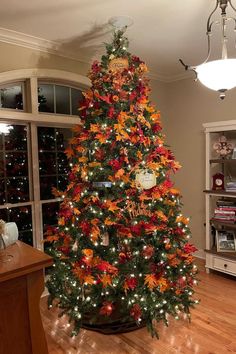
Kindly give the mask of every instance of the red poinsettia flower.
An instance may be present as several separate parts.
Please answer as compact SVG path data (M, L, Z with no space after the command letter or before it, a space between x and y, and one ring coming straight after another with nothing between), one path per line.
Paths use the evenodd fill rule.
M109 109L107 114L109 118L113 118L115 111L114 106L111 106Z
M113 170L118 171L120 169L121 169L123 163L123 159L119 158L121 159L114 159L108 162L109 165L112 166Z
M137 278L133 277L128 277L130 278L126 278L124 286L126 289L130 289L133 290L137 287L138 283Z
M61 246L57 248L59 249L58 250L62 252L65 256L68 256L70 251L70 248L66 246Z
M188 253L187 254L196 252L197 250L197 248L192 244L187 243L187 244L184 245L183 249L184 253Z
M157 124L153 124L151 128L154 133L156 133L162 130L161 126L160 125L156 123Z
M80 225L81 228L83 232L86 236L89 236L90 234L91 227L90 223L86 221L82 221Z
M63 217L67 219L71 217L73 213L72 209L70 208L63 208L65 209L61 209L58 214L60 216L58 217Z
M101 71L101 67L98 61L96 61L98 60L94 61L91 67L91 70L95 73L97 73Z
M113 274L117 273L118 269L110 264L109 262L105 261L100 261L96 266L97 269L103 272L107 272L111 274Z
M146 259L150 259L153 255L154 254L154 250L153 246L146 246L143 251L142 253L145 258L146 256Z
M104 160L105 156L104 150L100 149L96 150L95 154L95 158L99 161L100 161Z
M140 304L134 304L131 309L130 312L130 314L136 321L140 319L142 314L142 311L139 305Z

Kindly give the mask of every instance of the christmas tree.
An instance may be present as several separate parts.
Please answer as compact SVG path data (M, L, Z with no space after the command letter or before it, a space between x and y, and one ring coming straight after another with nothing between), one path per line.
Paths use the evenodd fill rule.
M117 30L111 43L106 45L106 54L102 56L101 62L95 61L92 65L89 75L92 85L84 95L84 100L80 108L80 116L83 124L74 128L75 134L67 151L70 164L69 183L65 192L54 192L63 198L59 212L58 227L48 230L46 239L51 245L49 251L55 260L47 286L49 291L49 305L57 305L74 325L73 334L77 334L85 318L90 318L90 323L95 323L100 318L112 323L114 313L121 312L123 321L136 321L137 325L145 324L153 336L157 334L154 323L161 321L168 325L168 314L178 317L179 313L189 314L189 309L196 302L193 298L196 270L192 254L196 249L189 241L190 233L188 225L189 220L181 214L180 194L170 180L170 174L180 168L172 153L164 144L159 112L151 103L148 97L150 90L145 74L147 70L145 63L127 51L128 43L123 30Z

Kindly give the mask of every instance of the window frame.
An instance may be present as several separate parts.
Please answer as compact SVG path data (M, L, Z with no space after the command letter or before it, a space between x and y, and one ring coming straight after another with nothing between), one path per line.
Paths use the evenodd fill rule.
M31 205L32 211L32 220L33 242L35 247L39 249L43 249L43 225L42 204L50 202L55 202L60 201L60 198L45 200L40 200L40 183L38 169L39 165L38 152L37 129L39 126L61 128L71 128L75 125L80 123L79 117L72 115L38 112L38 84L44 82L66 86L84 91L90 87L90 80L84 76L65 71L45 69L25 69L23 70L16 70L0 73L0 88L4 85L20 82L24 82L25 94L24 98L26 103L23 111L1 108L0 111L0 122L10 124L25 124L29 125L30 143L29 152L30 150L29 163L29 177L32 181L33 189L30 193L30 201L22 203L10 203L1 205L0 209L11 208L19 206Z

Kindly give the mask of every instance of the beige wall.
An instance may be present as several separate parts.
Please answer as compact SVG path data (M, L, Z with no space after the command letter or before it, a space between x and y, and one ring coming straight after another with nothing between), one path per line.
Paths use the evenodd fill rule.
M69 71L77 74L86 75L89 68L89 65L78 61L46 53L31 49L0 42L0 51L1 55L0 62L0 72L1 72L19 69L43 68Z
M205 184L205 137L202 124L206 122L210 122L235 119L236 111L236 90L229 91L223 101L219 98L218 93L210 90L201 85L199 82L195 83L192 78L166 84L166 93L168 102L165 117L165 127L167 142L171 147L177 158L183 167L175 176L175 183L182 193L184 206L183 209L185 215L191 218L192 243L193 241L200 250L205 248L204 224L205 220L205 201L203 192Z

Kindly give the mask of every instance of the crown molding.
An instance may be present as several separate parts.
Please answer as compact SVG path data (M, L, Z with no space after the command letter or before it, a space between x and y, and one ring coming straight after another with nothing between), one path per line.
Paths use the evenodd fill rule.
M85 64L90 66L91 58L87 58L80 55L79 57L77 53L70 52L66 50L61 49L61 43L54 41L48 40L23 33L15 31L0 27L0 41L5 43L19 46L35 50L42 52L51 54L74 60ZM158 73L150 72L149 71L148 75L150 79L167 83L184 79L191 77L189 72L183 72L183 74L171 75L165 73L159 72Z
M65 50L60 49L61 43L54 41L48 40L38 37L33 36L19 32L3 28L0 27L0 42L2 42L19 46L47 53L63 57L85 63L85 64L89 65L89 61L87 58L79 57L74 53L69 52Z
M153 80L160 81L166 83L171 83L173 82L182 80L191 78L192 77L192 73L188 71L183 71L183 73L175 75L170 75L159 72L158 73L158 74L151 72L148 73L149 78Z

